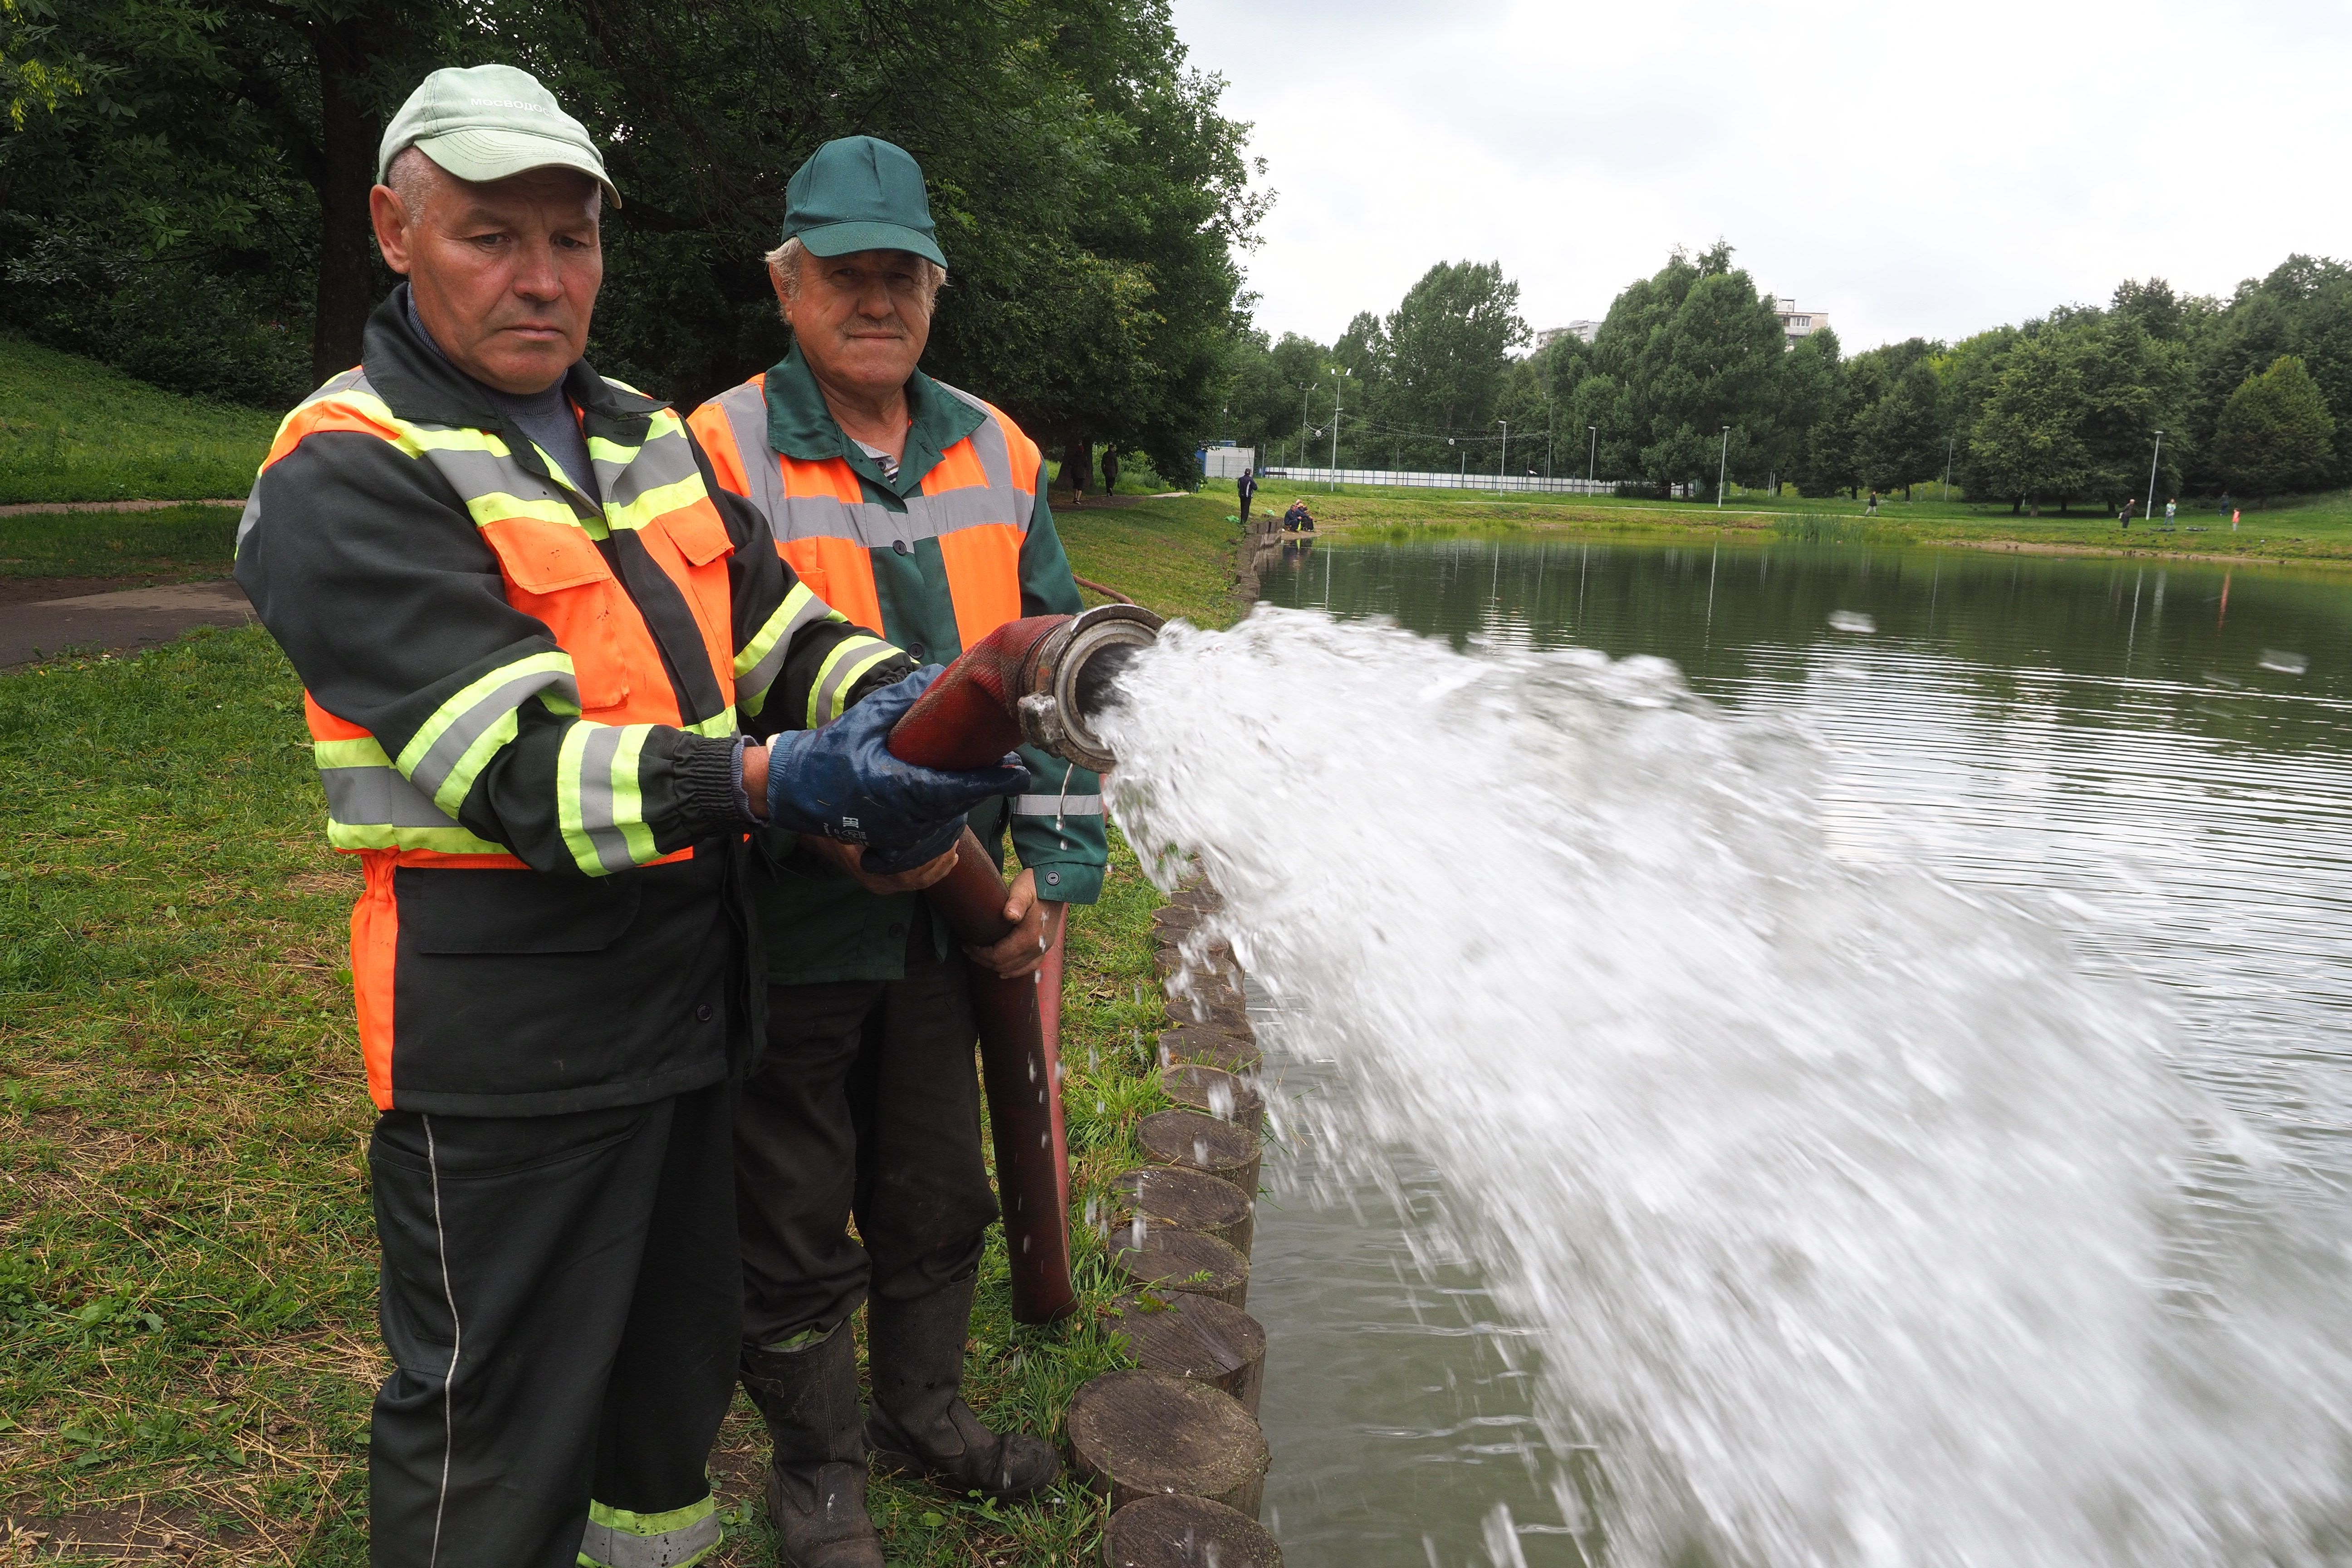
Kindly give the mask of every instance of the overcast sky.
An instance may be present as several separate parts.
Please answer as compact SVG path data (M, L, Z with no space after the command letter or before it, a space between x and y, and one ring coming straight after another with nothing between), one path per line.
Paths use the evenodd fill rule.
M1913 335L1954 339L2067 302L2103 302L2119 279L2160 275L2185 291L2222 294L2294 252L2351 255L2352 5L1985 0L1965 7L1812 0L1622 0L1578 6L1492 0L1173 0L1177 24L1196 64L1228 78L1227 112L1250 122L1278 201L1247 264L1262 327L1331 341L1357 310L1386 310L1436 260L1500 259L1533 328L1601 315L1625 282L1655 270L1672 247L1728 238L1759 287L1828 313L1847 353Z

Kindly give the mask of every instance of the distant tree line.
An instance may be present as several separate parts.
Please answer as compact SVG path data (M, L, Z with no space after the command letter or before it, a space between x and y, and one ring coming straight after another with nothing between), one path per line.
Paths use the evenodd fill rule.
M1789 343L1772 304L1721 242L1695 257L1682 251L1617 296L1591 343L1567 334L1530 354L1515 285L1494 262L1434 266L1386 317L1360 313L1334 344L1244 331L1236 341L1223 412L1228 435L1263 446L1268 461L1330 462L1335 429L1339 467L1576 475L1589 472L1657 494L1679 484L1711 498L1719 468L1741 486L1793 486L1804 494L1906 492L1932 482L2022 510L2147 498L2152 461L2157 496L2236 494L2254 499L2352 483L2352 266L2297 255L2225 300L2179 295L2161 279L2122 283L2105 306L2069 306L1950 344L1915 338L1847 357L1827 329Z
M925 365L1013 410L1045 443L1084 465L1099 444L1145 451L1164 472L1181 473L1218 410L1237 317L1238 262L1263 210L1239 124L1220 111L1221 81L1188 67L1163 0L863 0L780 5L765 0L419 0L375 7L335 0L0 0L0 326L105 360L161 386L278 407L358 358L365 314L390 286L367 230L366 198L384 120L431 68L505 60L537 73L602 142L625 205L606 216L607 279L589 349L601 368L688 405L781 357L786 342L759 258L776 243L789 174L825 138L865 132L901 142L924 163L950 271Z

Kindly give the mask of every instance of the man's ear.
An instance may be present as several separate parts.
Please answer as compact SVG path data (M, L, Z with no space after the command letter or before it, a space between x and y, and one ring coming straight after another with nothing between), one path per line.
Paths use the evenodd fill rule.
M385 184L376 184L370 192L369 204L371 222L381 252L389 269L404 277L410 270L406 232L409 216L398 193Z

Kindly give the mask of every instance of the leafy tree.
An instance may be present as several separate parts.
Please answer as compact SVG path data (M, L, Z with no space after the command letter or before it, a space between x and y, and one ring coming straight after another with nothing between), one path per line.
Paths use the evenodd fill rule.
M1975 426L1970 448L1989 483L2000 493L2016 497L2039 515L2041 497L2064 498L2082 491L2088 475L2091 459L2077 433L2084 404L2080 374L2050 333L2022 338L2012 350Z
M1774 439L1770 456L1772 474L1794 483L1805 493L1828 493L1843 487L1811 471L1814 452L1814 432L1835 419L1845 403L1845 379L1842 358L1842 346L1833 331L1824 327L1794 342L1783 359L1778 380L1778 399L1773 416Z
M791 8L740 0L683 7L641 0L430 0L373 9L333 0L217 5L212 0L79 0L58 14L55 54L95 61L88 92L0 137L0 320L171 384L275 403L354 358L363 316L389 280L369 254L364 202L383 118L433 65L501 59L533 69L602 141L626 203L607 223L607 279L590 352L614 373L683 402L700 398L779 356L785 342L759 257L775 242L789 174L824 139L863 131L900 142L925 164L951 272L925 366L1004 405L1048 443L1140 448L1173 475L1219 414L1234 351L1238 270L1265 204L1216 78L1191 68L1159 0L1045 0L1014 7L974 0L820 0Z
M1822 496L1857 490L1862 480L1855 458L1854 394L1834 331L1823 327L1792 345L1782 367L1779 423L1784 453L1784 471L1793 478L1802 495Z
M1594 376L1579 389L1579 408L1596 425L1614 471L1643 476L1662 488L1681 482L1711 482L1726 450L1730 474L1745 482L1760 480L1775 447L1779 374L1787 342L1769 300L1760 298L1747 272L1731 268L1731 247L1720 242L1696 259L1678 250L1656 275L1629 286L1612 304L1593 344Z
M2013 505L2021 510L2021 492L2006 492L1979 464L1973 447L1977 425L2020 334L2017 328L2004 326L1964 339L1940 358L1939 383L1944 401L1941 416L1951 440L1953 481L1966 493L1975 496L2009 494Z
M1523 473L1531 469L1549 478L1582 475L1583 431L1581 426L1571 426L1574 394L1591 366L1587 345L1574 334L1564 334L1527 358L1512 362L1496 407L1496 416L1510 420L1512 471Z
M2329 467L2336 425L2317 385L2300 359L2291 355L2279 357L2266 371L2247 379L2230 398L2216 426L2213 456L2232 484L2253 490L2258 499L2316 480Z
M1531 335L1517 310L1518 285L1504 277L1500 263L1463 262L1433 265L1380 325L1378 359L1370 366L1375 382L1373 408L1391 436L1391 449L1414 463L1442 462L1440 442L1445 435L1481 440L1495 434L1496 407L1510 368L1509 351L1527 342Z
M1910 487L1939 473L1945 456L1944 430L1940 416L1940 389L1931 360L1924 353L1914 359L1871 405L1857 414L1854 429L1854 459L1863 482L1877 489L1903 489L1908 500Z

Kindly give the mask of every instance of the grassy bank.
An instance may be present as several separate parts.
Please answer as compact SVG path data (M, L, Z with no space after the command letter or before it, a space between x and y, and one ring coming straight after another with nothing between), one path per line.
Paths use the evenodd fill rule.
M0 517L0 578L104 578L163 583L225 577L233 567L235 535L240 513L236 508L193 505L135 512L37 512Z
M212 403L168 393L84 359L0 334L0 504L21 502L232 498L245 496L282 414Z
M2174 553L2248 559L2352 563L2352 492L2295 498L2263 509L2244 508L2238 531L2230 529L2229 514L2185 504L2173 530L2135 519L2130 529L2119 529L2112 514L2012 515L2006 506L1979 506L1962 501L1884 501L1876 518L1843 497L1811 500L1733 495L1720 510L1709 503L1345 487L1336 492L1309 484L1274 480L1260 491L1256 510L1283 510L1294 497L1304 499L1319 526L1339 535L1422 536L1428 531L1483 531L1544 529L1595 538L1678 539L1762 535L1796 542L1941 544L2124 554ZM1206 489L1231 509L1236 505L1230 481L1213 481Z
M373 1329L373 1253L363 1153L370 1121L350 1004L344 924L358 877L351 860L326 852L296 681L265 634L207 630L134 658L58 662L0 679L0 1510L19 1525L0 1558L96 1558L168 1552L202 1563L363 1563L365 1408L384 1365ZM1150 916L1160 900L1121 848L1101 903L1073 915L1065 1041L1079 1204L1134 1159L1133 1123L1163 1102L1148 1069L1160 1012L1151 967ZM1213 501L1075 513L1064 530L1079 570L1165 609L1221 624L1227 617L1224 514ZM1090 1563L1101 1507L1074 1487L1034 1508L986 1509L920 1487L877 1486L894 1562L940 1565ZM1071 1391L1119 1355L1090 1310L1057 1331L1016 1331L1009 1321L1002 1253L992 1251L970 1364L972 1402L992 1416L1050 1433ZM756 1489L763 1447L747 1410L737 1410L713 1458L732 1524L727 1561L772 1562ZM1098 1242L1080 1225L1074 1237L1089 1308L1108 1298Z

